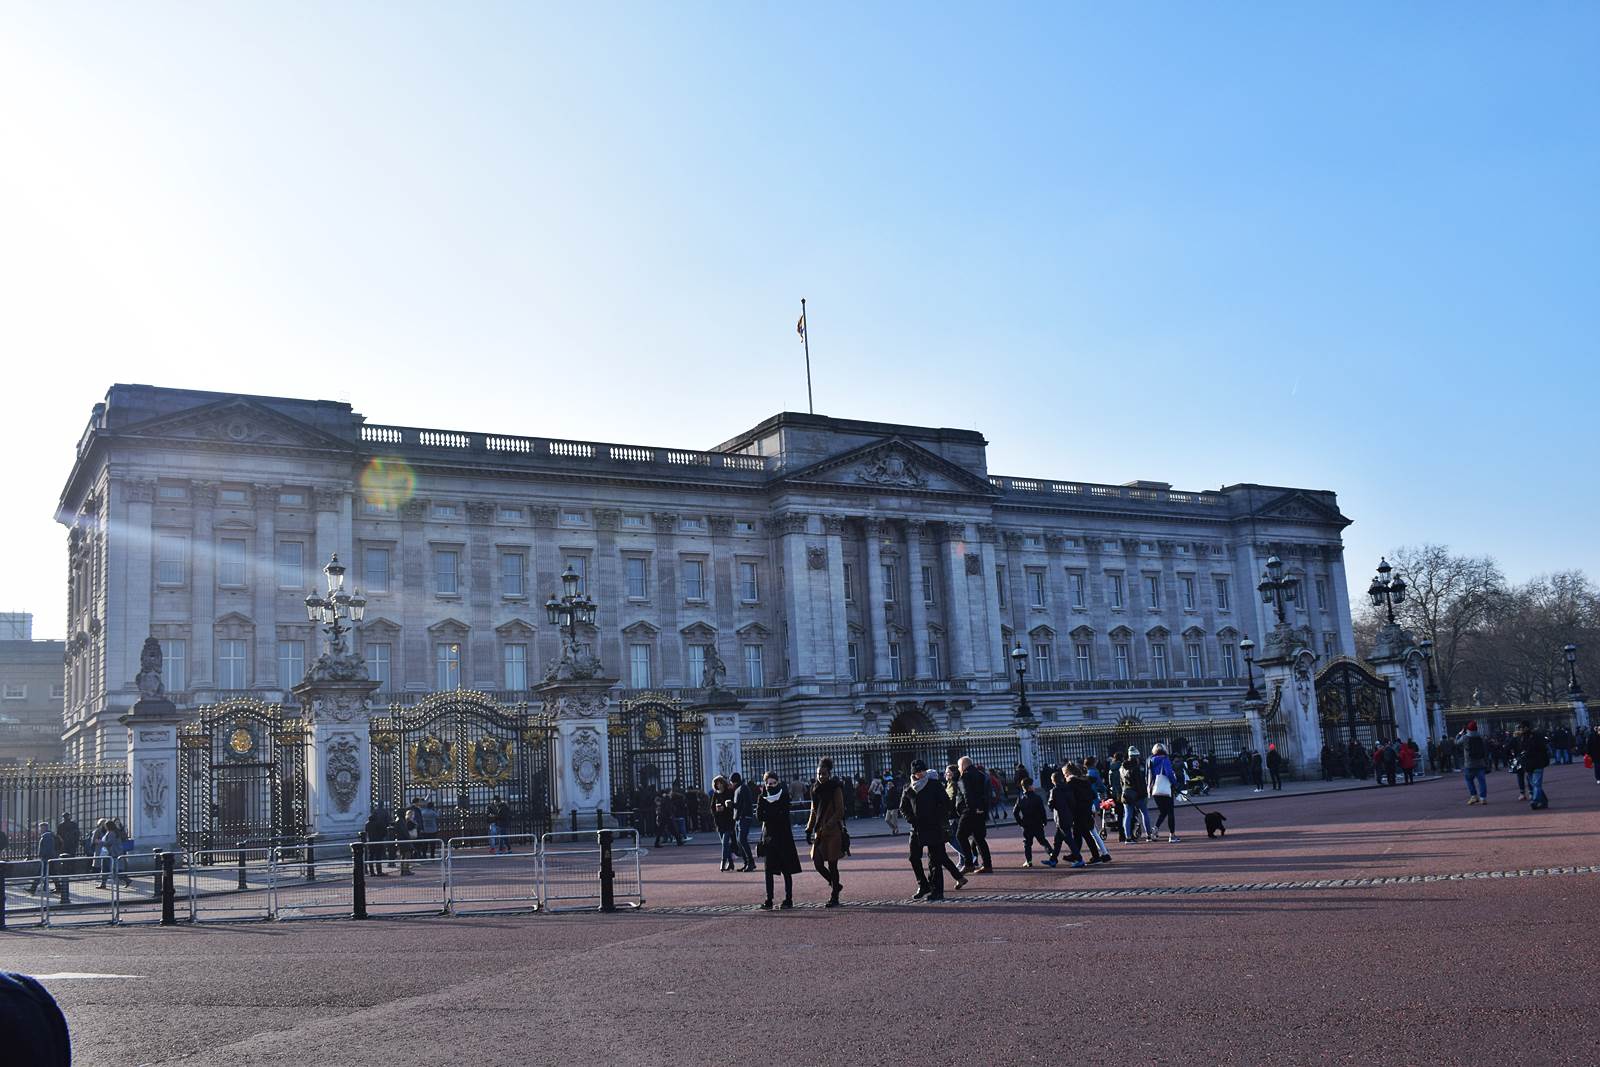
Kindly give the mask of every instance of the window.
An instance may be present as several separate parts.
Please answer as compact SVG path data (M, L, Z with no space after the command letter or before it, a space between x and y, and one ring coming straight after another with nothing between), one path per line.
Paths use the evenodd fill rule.
M7 700L25 700L27 696L27 688L26 684L20 683L14 683L6 682L3 687L3 698Z
M895 592L896 582L895 565L891 563L881 564L884 602L895 602Z
M1152 639L1150 645L1152 664L1152 676L1157 679L1164 679L1168 678L1167 653L1166 641Z
M459 595L459 553L454 550L441 550L434 552L434 565L437 594L450 596Z
M1107 574L1108 584L1107 589L1110 606L1119 609L1124 607L1125 599L1124 581L1122 574Z
M1181 576L1180 581L1180 586L1182 597L1183 609L1187 611L1193 611L1197 609L1195 581L1192 576Z
M247 688L248 684L246 670L246 642L241 639L223 639L218 641L218 687L227 690L241 690Z
M1327 598L1328 588L1326 579L1322 578L1317 578L1313 581L1318 610L1327 610Z
M527 669L527 656L528 646L523 643L510 643L503 646L502 654L503 664L504 688L511 691L520 691L526 689L528 684Z
M743 656L745 668L746 684L753 688L763 687L765 683L763 660L763 648L759 645L744 645L743 650Z
M1035 643L1034 648L1034 671L1037 682L1048 683L1053 681L1053 667L1052 646L1048 643Z
M1209 706L1205 703L1196 703L1194 709L1196 715L1205 716L1209 714Z
M753 562L739 562L740 595L742 602L753 603L759 601L759 584L758 565Z
M996 583L998 595L998 604L1001 609L1007 607L1007 580L1006 568L1003 566L997 566L995 570Z
M627 529L644 529L646 525L645 516L642 514L624 514L622 521L622 526Z
M461 644L454 642L438 642L434 647L435 675L435 688L439 690L455 690L461 687Z
M1185 648L1186 654L1187 670L1190 677L1195 678L1203 677L1203 649L1200 642L1187 642Z
M587 556L571 556L565 560L566 567L571 569L578 577L578 593L587 594Z
M277 583L279 588L300 590L305 587L304 562L304 543L297 541L286 541L278 543L277 558Z
M1339 645L1337 633L1327 632L1323 634L1323 641L1324 655L1331 657L1339 655Z
M219 500L225 504L248 504L248 498L246 490L234 488L224 488L219 491Z
M305 646L302 640L278 641L278 684L280 689L287 690L298 684L305 677Z
M1131 674L1130 659L1130 645L1124 641L1113 644L1116 674L1117 679L1125 681L1130 679Z
M225 587L242 587L245 583L245 560L246 542L242 539L226 538L221 540L219 545L218 584Z
M526 561L525 555L519 552L508 552L501 555L502 597L522 597L526 595L525 581Z
M1031 607L1043 608L1046 602L1045 575L1042 570L1030 568L1026 572L1026 576Z
M365 499L363 502L363 510L365 514L374 515L380 515L389 514L391 510L383 501L375 499Z
M843 563L843 572L844 598L847 603L853 602L854 598L853 593L853 568L851 563Z
M1160 575L1145 575L1144 579L1146 591L1147 604L1149 608L1156 609L1161 608Z
M930 566L921 566L922 595L924 604L931 606L935 604L934 568Z
M1075 646L1075 655L1077 667L1077 679L1086 681L1093 679L1092 646L1087 642L1078 642Z
M186 643L183 639L160 640L160 645L163 657L162 676L163 684L168 693L181 692L185 689L186 682L185 663Z
M651 672L650 647L646 644L630 644L629 649L629 672L630 686L636 689L648 688L651 684Z
M365 588L368 593L388 593L390 589L390 551L386 548L365 547L363 551L362 566L362 574Z
M940 644L937 639L929 639L927 647L927 655L929 672L931 677L936 680L941 680L943 676Z
M625 558L625 564L627 595L630 599L641 600L646 599L648 595L647 576L647 558L638 556L630 556Z
M1229 678L1237 678L1237 654L1235 646L1229 640L1223 640L1219 642L1222 673L1222 677Z
M303 507L305 502L305 497L304 493L297 491L282 491L279 496L279 505L286 508L297 507Z
M707 646L692 643L688 648L688 676L685 683L690 687L700 687L704 680Z
M684 594L685 600L696 601L701 601L705 599L704 575L704 560L684 560L682 564Z
M1072 608L1082 609L1086 606L1085 583L1085 575L1081 572L1069 572L1068 576L1069 586L1069 592Z
M185 487L177 485L160 485L158 489L158 497L162 500L168 500L179 501L187 499L187 492Z
M1217 611L1229 611L1229 586L1227 577L1215 577L1213 580Z
M847 646L847 653L849 677L853 681L860 681L859 655L859 647L857 643L851 641Z
M525 512L520 508L501 507L498 512L498 517L501 522L512 523L521 523L524 519Z
M681 529L688 532L703 532L706 528L706 520L702 517L684 517L681 521Z
M888 646L890 665L890 678L896 682L902 680L900 643L891 641Z
M64 699L65 693L65 687L64 683L52 683L50 689L50 698L54 700L60 700Z
M377 682L381 691L389 690L392 679L391 665L392 661L392 646L387 643L374 643L366 646L365 655L371 680Z
M457 505L453 504L434 504L432 508L432 514L435 519L454 519L459 518L460 513Z
M173 535L162 535L158 537L157 561L157 583L164 586L180 586L185 583L187 575L187 542L184 537Z
M562 524L568 526L583 526L587 524L587 517L586 512L579 510L563 510L562 515Z
M735 524L735 532L739 534L754 534L756 531L755 522L747 520L738 520Z

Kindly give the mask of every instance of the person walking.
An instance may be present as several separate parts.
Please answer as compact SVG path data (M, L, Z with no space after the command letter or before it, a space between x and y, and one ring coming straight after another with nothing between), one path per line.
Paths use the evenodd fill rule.
M1531 810L1542 810L1548 807L1548 800L1542 785L1545 771L1550 762L1550 752L1545 737L1534 728L1530 721L1524 719L1518 726L1520 745L1519 762L1527 780L1527 792Z
M511 814L509 806L500 795L494 795L487 809L489 846L492 853L510 853Z
M883 817L885 813L884 801L885 797L884 782L884 778L873 777L868 786L868 799L870 806L870 812L873 817Z
M1179 842L1175 825L1175 799L1182 783L1163 743L1158 742L1153 745L1148 772L1149 789L1159 810L1154 829L1159 830L1164 822L1167 826L1169 843Z
M426 839L427 843L424 847L429 858L437 857L440 847L440 817L432 799L428 798L423 801L418 813L419 838Z
M738 852L734 790L728 779L718 774L713 780L710 797L713 819L722 848L720 871L725 872L735 871L734 856L743 857Z
M29 885L26 892L33 895L41 885L48 891L50 883L49 863L62 855L58 837L48 822L40 822L37 826L39 837L36 843L35 854L39 862L39 874ZM66 895L66 882L58 877L54 882L58 893Z
M936 774L921 759L911 763L911 781L900 794L900 810L906 821L909 833L909 861L919 884L913 899L944 900L944 872L949 871L958 890L967 884L967 880L945 851L945 844L949 829L949 795ZM923 867L922 855L927 852L927 869Z
M899 823L901 816L900 803L902 792L901 787L894 776L886 771L882 784L883 818L891 830L891 836L898 836L900 832Z
M1591 766L1596 784L1600 786L1600 729L1591 729L1584 747L1584 752Z
M1117 832L1119 843L1127 842L1126 826L1126 811L1122 797L1121 770L1123 759L1122 752L1112 751L1109 756L1107 767L1106 788L1113 805L1113 817ZM1239 757L1242 766L1243 752Z
M680 848L684 843L684 836L679 829L675 813L675 806L673 794L666 790L662 790L655 796L655 816L656 834L653 847L661 848L664 835L672 837Z
M377 878L384 876L383 863L385 857L386 847L383 843L388 835L389 824L381 807L374 805L364 825L366 873Z
M1067 779L1071 763L1063 763L1062 769L1051 772L1051 787L1047 796L1046 805L1056 826L1051 844L1050 859L1059 861L1063 848L1071 846L1071 833L1073 821Z
M1254 792L1259 793L1264 790L1264 777L1263 773L1264 763L1262 753L1258 750L1250 749L1249 754L1249 760L1248 764L1251 783Z
M742 872L751 872L755 871L754 855L750 842L750 831L755 823L756 798L753 786L743 780L742 775L736 772L730 776L729 781L733 788L733 798L737 835L737 851L743 859L743 865L738 869Z
M1463 774L1469 794L1468 805L1487 804L1487 792L1486 775L1489 762L1489 753L1486 741L1480 734L1475 720L1469 720L1465 728L1455 740L1461 755Z
M790 814L791 804L788 791L774 772L768 771L764 778L765 788L757 799L756 818L762 827L762 843L766 888L766 898L760 907L764 910L772 910L776 875L781 875L784 883L784 895L781 906L785 909L792 908L793 875L800 873L801 867L793 836Z
M1057 862L1044 835L1044 827L1048 817L1045 802L1034 789L1034 780L1025 774L1019 781L1019 795L1013 806L1012 815L1013 820L1023 831L1024 861L1022 867L1032 868L1032 845L1036 840L1046 855L1042 861L1043 865L1054 868Z
M1135 746L1127 749L1127 757L1120 765L1120 791L1124 812L1123 839L1130 843L1136 842L1135 831L1136 824L1141 827L1146 841L1151 837L1151 829L1147 805L1148 785L1140 760L1140 752Z
M961 847L967 858L967 870L979 873L992 873L992 860L986 839L987 825L991 803L989 775L969 757L963 756L958 761L957 806Z
M83 843L81 829L79 825L69 812L62 812L59 820L55 829L57 840L64 856L78 856L80 847Z
M1281 754L1277 749L1275 743L1269 743L1265 761L1267 770L1271 783L1271 788L1275 791L1281 791L1283 786L1281 774L1282 759Z
M1415 741L1409 740L1401 745L1397 755L1397 762L1405 784L1414 784L1414 778L1417 767L1419 751Z
M811 841L811 856L814 867L830 885L830 897L825 907L838 907L842 886L838 866L844 852L844 823L846 808L844 789L840 781L833 776L831 758L824 757L818 763L816 778L811 791L811 808L806 827L807 838Z

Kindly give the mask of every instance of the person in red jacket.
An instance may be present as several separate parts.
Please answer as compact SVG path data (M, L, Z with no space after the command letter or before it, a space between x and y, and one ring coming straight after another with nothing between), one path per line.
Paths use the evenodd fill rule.
M1381 739L1373 748L1371 757L1372 761L1375 783L1380 786L1384 785L1383 758L1385 749Z
M1398 757L1398 765L1404 777L1405 784L1414 784L1414 774L1417 764L1418 751L1414 742L1409 740L1400 746Z

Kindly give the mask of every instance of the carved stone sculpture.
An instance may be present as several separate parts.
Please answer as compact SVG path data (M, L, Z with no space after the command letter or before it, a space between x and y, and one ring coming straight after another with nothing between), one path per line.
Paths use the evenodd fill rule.
M728 668L714 645L707 645L705 653L701 686L708 690L714 690L722 688Z
M825 569L827 565L827 551L825 546L809 546L807 550L807 560L809 568L815 570Z
M896 452L888 452L863 466L857 473L857 480L871 484L903 488L926 488L927 480L912 463Z
M162 678L163 656L159 641L153 637L146 637L142 647L140 657L140 670L135 680L141 699L164 699L165 690Z
M164 812L169 783L168 762L164 760L152 760L144 763L141 772L140 785L142 806L146 818L150 820L160 819Z
M592 796L599 784L602 765L601 738L596 731L588 727L582 727L573 734L572 747L572 763L574 778L580 791L586 798Z
M361 771L358 743L354 737L343 735L333 739L328 743L325 777L338 811L347 813L354 801L361 778Z

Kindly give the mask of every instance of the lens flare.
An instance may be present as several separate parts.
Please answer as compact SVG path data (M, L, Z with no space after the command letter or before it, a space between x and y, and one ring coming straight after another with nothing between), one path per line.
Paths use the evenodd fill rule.
M389 511L396 510L414 495L416 479L414 471L404 460L394 457L373 457L360 474L359 483L362 497L368 503Z

